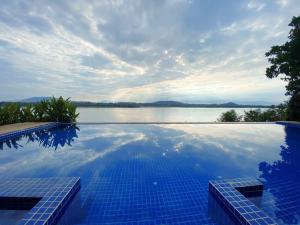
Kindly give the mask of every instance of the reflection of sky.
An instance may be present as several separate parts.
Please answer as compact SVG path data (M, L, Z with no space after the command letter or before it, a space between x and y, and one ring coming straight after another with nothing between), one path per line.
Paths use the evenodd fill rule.
M272 161L278 158L279 149L279 145L284 142L284 132L283 128L277 125L245 125L241 124L235 125L213 125L160 125L161 127L178 131L177 132L177 136L172 136L168 137L175 143L179 143L175 147L176 151L181 152L180 149L182 149L182 155L191 154L198 161L197 165L206 165L206 168L210 168L210 172L215 172L215 175L222 176L232 170L232 175L252 173L255 174L257 170L257 163L264 160L267 161Z
M51 170L53 174L57 174L66 175L71 172L82 166L88 166L88 164L98 160L103 161L116 155L122 155L123 158L129 157L130 146L134 144L142 147L149 146L148 153L140 152L151 158L153 156L149 153L154 153L154 157L165 156L170 158L179 156L191 161L197 169L201 168L202 173L211 173L211 175L224 176L229 171L241 171L236 173L254 174L258 172L258 163L262 161L273 161L278 158L279 147L284 141L284 131L282 127L278 125L192 125L106 125L92 126L84 125L80 126L79 138L70 146L59 148L55 151L52 148L44 149L35 142L26 144L26 140L21 140L17 143L24 147L9 151L6 146L1 153L1 160L0 171L8 176L25 174L30 175L42 172L38 169L43 167L43 171L47 170Z
M188 207L197 207L196 215L200 214L206 218L207 194L207 184L209 179L254 176L260 176L259 165L262 162L272 163L280 158L281 145L285 145L286 131L283 126L274 124L265 124L261 125L253 124L203 124L199 125L193 124L166 124L162 125L80 125L76 135L79 138L74 138L70 145L65 144L63 148L59 145L56 149L50 145L46 148L37 141L29 142L26 137L17 140L18 149L10 148L5 144L0 152L0 177L38 177L61 176L80 176L82 180L82 189L83 201L89 216L95 216L89 207L96 207L102 199L110 195L109 199L117 205L122 200L126 207L126 202L131 201L128 196L136 195L141 196L133 204L146 204L144 211L157 201L145 203L146 195L158 195L157 202L162 195L166 201L164 207L170 206L174 203L170 195L176 193L178 200L187 211L192 210ZM184 196L188 195L192 197L201 194L203 199L199 202L192 203L185 200ZM91 222L102 222L109 219L104 216L89 218ZM60 138L60 143L64 144L64 137L56 135ZM102 207L106 207L109 202L104 202ZM176 214L170 208L172 216ZM57 129L51 133L57 134ZM136 216L134 209L131 213ZM69 134L75 135L70 130ZM155 191L154 187L160 190ZM143 195L137 191L142 191ZM196 189L201 193L197 193Z

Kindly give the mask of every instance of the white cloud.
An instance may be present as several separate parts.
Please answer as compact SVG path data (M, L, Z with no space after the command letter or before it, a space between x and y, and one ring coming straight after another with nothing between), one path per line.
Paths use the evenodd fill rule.
M261 0L251 0L247 5L248 9L257 11L258 12L262 10L262 8L263 10L265 6L265 2L264 4Z
M276 0L276 3L282 7L286 7L291 1L292 0Z
M200 101L232 98L239 94L241 99L256 98L255 94L277 89L277 95L282 94L285 85L280 82L265 80L264 74L267 64L263 54L273 45L285 42L288 32L287 25L292 16L297 14L298 2L283 0L275 2L251 0L242 2L243 6L227 0L218 2L218 6L199 1L96 1L56 2L52 1L38 2L21 2L14 0L2 5L0 12L0 65L2 82L0 92L2 99L15 99L39 95L66 95L78 100L90 100L97 101L114 100L118 101L127 100L145 101L165 99ZM250 81L255 84L245 88L241 94L239 86ZM220 5L227 5L226 9L219 12ZM269 102L274 97L265 95ZM279 3L283 8L277 9ZM30 86L32 91L26 91Z

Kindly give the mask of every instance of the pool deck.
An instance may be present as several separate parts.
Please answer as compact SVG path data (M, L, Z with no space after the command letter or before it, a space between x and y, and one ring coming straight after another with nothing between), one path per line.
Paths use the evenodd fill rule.
M23 123L19 123L4 125L0 126L0 135L9 133L17 131L20 131L25 129L39 127L39 126L49 124L49 122L25 122Z

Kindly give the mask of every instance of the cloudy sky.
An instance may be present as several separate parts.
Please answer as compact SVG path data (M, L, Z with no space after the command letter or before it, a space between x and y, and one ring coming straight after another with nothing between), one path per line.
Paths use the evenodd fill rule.
M268 64L264 54L272 45L281 44L288 39L288 24L292 17L300 14L300 0L294 0L128 0L67 1L45 0L1 0L0 15L0 100L13 100L36 96L57 96L61 95L77 100L104 101L133 101L144 102L160 100L173 100L203 103L234 101L240 103L277 103L285 99L283 81L265 79L265 69Z

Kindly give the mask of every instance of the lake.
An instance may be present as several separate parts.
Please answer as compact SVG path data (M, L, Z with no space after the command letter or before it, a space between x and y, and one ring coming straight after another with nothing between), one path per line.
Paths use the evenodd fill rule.
M251 108L199 108L165 107L157 107L135 108L102 108L78 107L77 109L80 114L78 120L78 122L140 122L215 122L220 116L224 112L232 109L236 110L238 114L243 114L245 110L249 110Z

